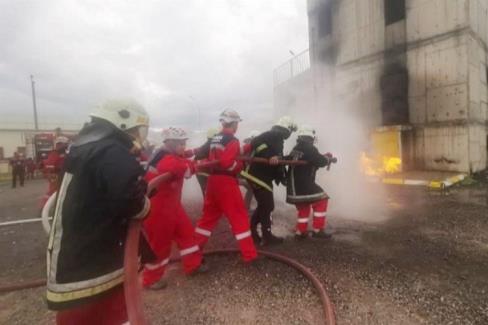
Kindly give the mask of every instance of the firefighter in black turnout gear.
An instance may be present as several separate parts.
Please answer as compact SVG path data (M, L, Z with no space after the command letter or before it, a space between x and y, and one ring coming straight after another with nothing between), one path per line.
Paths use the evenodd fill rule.
M297 143L291 152L288 159L306 161L306 165L290 165L288 172L287 191L287 203L294 204L297 209L298 215L295 235L297 239L303 239L308 237L307 231L310 213L313 211L313 228L312 237L317 238L329 238L331 234L325 232L327 225L327 221L326 214L328 206L328 195L315 181L316 173L319 168L328 167L332 163L336 163L337 159L333 157L331 153L321 154L314 145L315 137L315 130L309 126L302 126L298 131Z
M91 114L92 122L86 124L71 147L64 163L64 173L59 191L47 252L48 261L47 282L47 300L49 308L58 311L56 324L121 324L128 321L123 289L124 277L124 249L130 218L144 218L150 210L150 203L145 194L147 186L143 178L144 172L132 152L147 136L149 118L143 107L131 100L113 100L102 105Z
M283 239L273 235L271 231L271 214L274 209L273 180L278 185L281 183L285 184L286 180L285 170L283 166L277 165L278 159L282 158L283 154L284 141L290 137L291 133L295 131L296 127L293 121L290 117L286 116L280 119L269 131L265 132L254 138L251 142L251 146L252 150L251 157L264 158L269 159L269 164L250 163L240 175L246 178L251 186L257 203L257 207L251 218L251 232L254 241L264 246L272 245L281 243ZM260 238L257 229L258 224L261 224L262 238Z

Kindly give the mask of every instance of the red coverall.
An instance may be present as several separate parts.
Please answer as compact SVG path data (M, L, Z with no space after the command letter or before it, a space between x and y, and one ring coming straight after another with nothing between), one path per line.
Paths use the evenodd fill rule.
M244 261L249 262L255 259L257 254L251 235L248 214L239 187L237 176L242 169L242 162L237 160L241 150L238 139L234 137L232 129L224 129L221 133L216 135L212 140L210 145L209 158L210 161L218 160L220 165L212 170L208 179L204 202L203 215L197 223L195 231L195 237L199 245L203 248L210 236L213 229L216 225L222 215L226 216L229 222L240 249Z
M166 182L161 183L156 194L151 199L151 211L148 217L144 222L144 228L150 245L159 260L152 264L146 264L143 273L143 286L147 287L155 283L163 276L166 266L169 262L172 241L175 241L179 249L185 273L190 274L200 266L202 259L202 254L200 249L193 237L193 226L181 203L182 188L185 177L189 177L194 172L193 167L191 162L184 158L173 154L167 153L158 163L156 169L150 168L147 173L146 180L148 181L157 176L168 172L173 175L172 179Z
M50 152L47 158L43 161L44 169L44 174L48 181L48 189L44 196L42 197L41 202L41 209L45 204L50 196L58 190L60 182L60 173L61 173L65 157L65 153L60 153L55 150Z
M313 230L318 231L325 229L327 225L327 219L326 215L328 204L328 199L323 199L312 203L297 203L296 206L298 213L297 224L296 228L298 232L302 233L306 233L307 231L308 222L311 210L313 210Z

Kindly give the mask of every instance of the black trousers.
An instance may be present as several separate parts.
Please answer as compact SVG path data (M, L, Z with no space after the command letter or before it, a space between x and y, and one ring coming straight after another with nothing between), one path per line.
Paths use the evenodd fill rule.
M12 188L15 188L17 183L17 177L19 180L20 186L24 186L25 172L25 170L21 169L14 168L12 172Z
M205 198L205 194L207 182L208 176L202 175L197 174L196 176L202 192L202 193Z
M251 218L251 231L256 232L257 225L261 224L262 233L264 238L265 237L271 234L271 214L274 209L274 201L273 192L253 184L252 183L253 193L257 203L257 207L253 214Z

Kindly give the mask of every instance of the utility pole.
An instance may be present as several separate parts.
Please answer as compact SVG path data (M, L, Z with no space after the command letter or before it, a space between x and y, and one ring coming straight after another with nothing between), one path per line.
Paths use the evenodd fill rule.
M30 76L31 80L32 96L33 105L34 121L35 128L36 132L39 128L38 125L38 119L36 103L35 85L34 76L32 75Z

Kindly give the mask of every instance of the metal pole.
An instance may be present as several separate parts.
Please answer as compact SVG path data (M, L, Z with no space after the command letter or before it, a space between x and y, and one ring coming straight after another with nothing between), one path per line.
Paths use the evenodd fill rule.
M33 104L34 120L35 130L38 130L38 120L36 103L35 84L34 77L35 76L31 75L31 79L32 97Z

